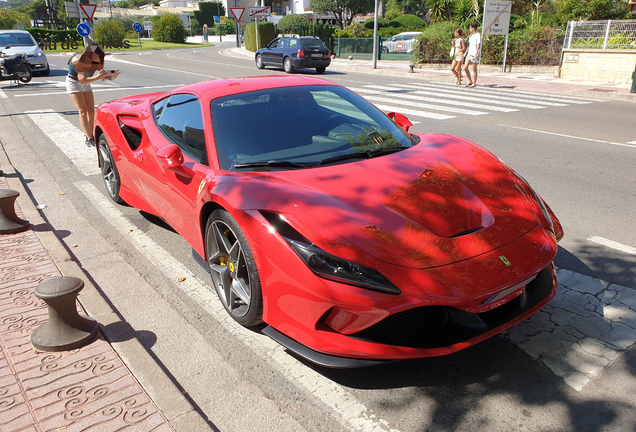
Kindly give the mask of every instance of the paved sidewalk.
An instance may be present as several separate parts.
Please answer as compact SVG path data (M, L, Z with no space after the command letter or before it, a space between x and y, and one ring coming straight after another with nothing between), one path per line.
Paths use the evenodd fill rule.
M50 431L112 431L125 429L145 432L175 431L180 432L218 430L209 420L205 419L183 390L137 341L134 330L120 318L80 266L68 253L34 204L2 148L0 148L0 168L5 172L0 177L0 189L13 189L20 193L15 205L16 214L31 223L27 231L14 234L0 234L0 432ZM63 275L83 278L86 286L79 296L78 309L80 315L99 316L100 330L96 340L83 348L62 352L42 352L33 348L30 338L33 331L48 320L48 306L34 295L34 288L45 280ZM131 358L138 369L131 373Z
M631 84L616 84L555 78L553 73L523 72L505 73L500 71L493 71L493 66L486 66L482 64L476 87L499 88L510 88L537 92L552 93L593 98L608 99L636 102L636 93L630 93ZM348 71L388 76L398 76L416 79L421 79L454 83L455 79L448 66L442 69L421 69L415 68L414 72L410 72L409 61L401 61L381 60L377 62L377 68L373 69L372 60L364 60L335 58L332 62L327 71ZM238 48L234 47L223 51L225 55L254 59L254 52L247 51L244 47ZM473 90L466 87L466 91ZM467 82L464 75L464 82Z

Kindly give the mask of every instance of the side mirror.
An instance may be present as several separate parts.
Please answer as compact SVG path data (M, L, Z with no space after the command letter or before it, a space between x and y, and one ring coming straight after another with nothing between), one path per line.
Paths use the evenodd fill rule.
M171 144L155 152L156 156L160 163L164 166L169 170L186 177L191 178L192 176L182 165L184 161L183 154L180 148L175 144Z
M391 112L386 115L392 120L399 126L407 132L408 132L409 128L413 125L410 121L405 115L399 113L393 112Z
M43 42L39 42L38 45L40 49L44 49L45 45Z

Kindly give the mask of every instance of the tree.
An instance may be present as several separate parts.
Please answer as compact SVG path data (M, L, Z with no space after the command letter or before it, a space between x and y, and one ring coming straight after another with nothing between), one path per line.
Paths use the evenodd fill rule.
M104 46L110 43L114 43L123 40L126 36L126 30L122 22L117 20L111 21L102 21L94 27L95 37L96 41Z
M23 13L14 10L8 9L2 9L2 11L6 13L6 17L2 14L0 14L0 29L14 29L16 25L22 25L29 26L29 16Z
M584 1L576 0L557 0L556 4L558 12L565 15L570 15L573 19L592 20L599 20L621 18L625 16L627 12L627 2L620 0L588 0Z
M193 12L195 17L201 26L207 24L209 28L214 26L214 16L225 16L226 14L225 8L223 4L219 2L203 1L205 2L199 2L199 11L196 10Z
M187 31L183 25L183 21L178 16L170 14L166 14L160 17L158 22L153 25L153 37L155 41L161 42L184 43L187 36Z
M308 19L302 15L292 14L285 16L281 18L277 25L278 31L281 33L294 33L298 32L300 27L308 27L310 24Z
M315 12L319 14L326 14L333 13L333 14L340 29L347 27L352 23L354 17L371 13L374 11L374 0L310 0L309 7Z
M436 22L448 21L452 21L452 12L454 5L454 0L428 0L429 8L429 12L431 21Z

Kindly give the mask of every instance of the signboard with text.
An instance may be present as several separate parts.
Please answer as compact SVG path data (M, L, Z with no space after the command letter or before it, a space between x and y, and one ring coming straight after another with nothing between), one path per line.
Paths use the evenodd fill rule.
M263 7L249 7L248 10L248 16L249 18L253 18L261 16L267 16L271 15L271 6L267 6Z
M484 4L484 13L482 33L484 35L508 35L512 3L512 1L486 0Z

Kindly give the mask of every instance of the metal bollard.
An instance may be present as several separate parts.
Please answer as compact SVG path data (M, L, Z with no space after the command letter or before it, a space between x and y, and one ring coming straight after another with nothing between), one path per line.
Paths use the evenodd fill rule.
M636 68L632 75L632 82L631 93L636 93Z
M90 317L83 317L78 314L76 304L77 296L84 286L83 280L75 277L58 277L44 281L35 288L35 296L45 301L48 306L49 320L34 331L31 337L32 344L36 349L49 352L70 350L82 347L93 341L97 335L98 323Z
M409 64L410 71L409 69L408 73L415 73L414 70L415 65L413 64Z
M27 230L29 227L29 222L21 219L15 214L15 202L20 193L10 189L0 189L0 234L9 234L21 232Z

